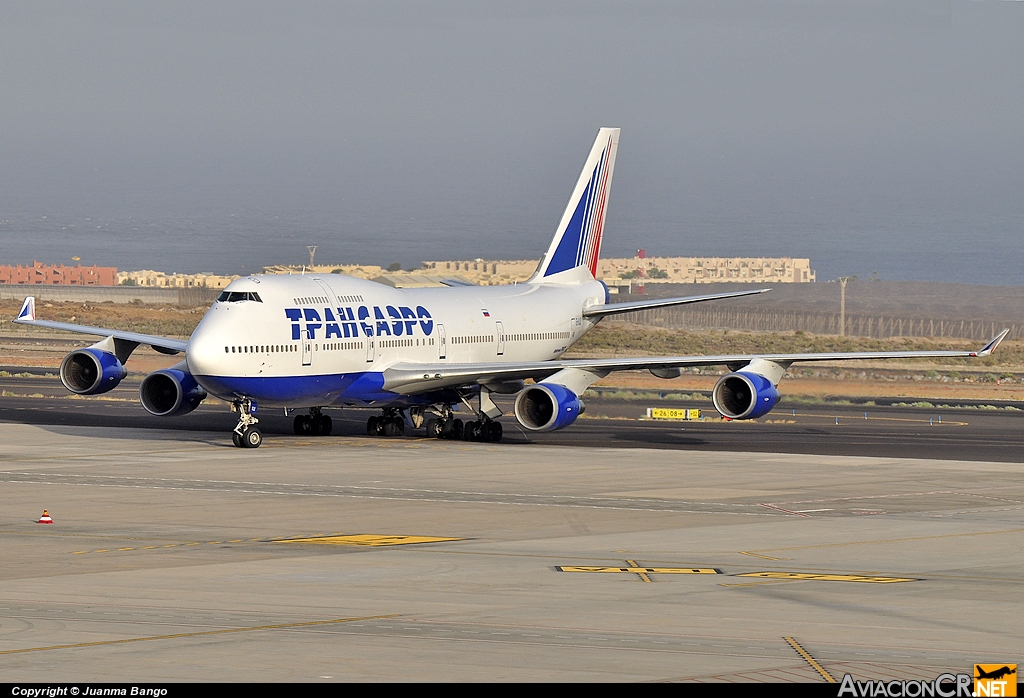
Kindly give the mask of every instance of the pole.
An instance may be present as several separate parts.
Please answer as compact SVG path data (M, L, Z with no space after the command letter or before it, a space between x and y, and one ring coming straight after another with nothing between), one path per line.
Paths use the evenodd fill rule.
M839 281L841 288L840 320L839 336L845 336L845 296L846 286L850 278L851 277L839 277Z

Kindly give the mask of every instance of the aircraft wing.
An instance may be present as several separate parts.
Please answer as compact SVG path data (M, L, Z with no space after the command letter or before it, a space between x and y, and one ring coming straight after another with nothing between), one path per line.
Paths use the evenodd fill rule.
M540 361L536 362L498 362L485 364L401 363L384 370L384 389L403 394L414 394L444 388L509 380L535 379L539 381L565 369L578 369L602 376L614 371L664 369L719 365L739 368L756 359L774 362L786 367L795 362L915 358L964 358L988 356L1009 333L1007 328L977 351L902 351L880 352L834 352L779 354L751 354L661 357L642 357Z
M772 290L767 288L752 290L747 290L694 296L641 300L592 306L583 310L583 316L587 317L598 318L616 314L708 301L725 299L764 293Z
M157 351L166 354L175 354L185 351L187 346L187 340L176 339L124 331L73 324L41 320L35 319L35 298L30 296L26 298L22 307L14 323L59 330L101 337L109 337L136 345L144 344L150 346Z

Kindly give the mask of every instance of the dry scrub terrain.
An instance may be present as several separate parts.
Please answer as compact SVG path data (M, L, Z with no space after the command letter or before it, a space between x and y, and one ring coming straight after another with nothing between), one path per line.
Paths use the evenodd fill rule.
M797 364L787 375L785 393L795 395L850 397L893 397L954 399L1024 400L1024 341L1007 341L990 357L974 360L852 362L829 364ZM689 355L735 353L778 353L832 351L926 350L977 350L978 342L916 338L871 339L791 333L757 333L730 331L675 331L636 325L608 324L594 329L566 357L646 355ZM188 337L206 310L202 308L122 304L39 302L36 315L45 319L109 327L165 336ZM88 340L69 334L31 329L11 324L21 302L4 300L0 302L0 365L57 367L69 347L68 340ZM658 379L646 372L618 372L599 382L598 386L628 389L682 392L710 389L723 369L714 367L686 373L676 380ZM167 357L140 347L127 366L133 373L146 372L178 362L181 357Z

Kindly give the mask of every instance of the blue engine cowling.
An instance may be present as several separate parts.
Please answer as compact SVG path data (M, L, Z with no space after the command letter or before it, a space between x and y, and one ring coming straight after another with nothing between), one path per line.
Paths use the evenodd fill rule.
M715 408L726 418L739 420L756 418L766 414L775 406L780 396L774 384L764 376L755 373L740 371L725 375L716 383L712 395Z
M177 416L186 414L192 411L207 397L207 393L196 381L190 373L176 368L170 368L152 372L140 384L140 398L145 409L152 414L158 416Z
M549 431L561 429L570 425L585 411L584 405L576 394L562 385L551 383L539 383L520 391L515 402L515 415L522 426L533 431Z
M60 367L60 377L63 384L69 391L81 395L92 395L105 393L116 387L127 376L127 371L114 354L90 347L71 352L63 360Z

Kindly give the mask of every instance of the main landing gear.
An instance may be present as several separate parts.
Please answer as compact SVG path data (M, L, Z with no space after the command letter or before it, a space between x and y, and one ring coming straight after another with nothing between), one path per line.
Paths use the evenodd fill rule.
M247 398L232 403L232 410L239 413L239 421L232 433L232 439L235 446L243 448L258 448L262 442L262 432L255 426L259 421L253 414L253 402Z
M322 414L322 407L314 407L309 409L309 415L297 415L294 420L293 425L295 435L316 436L326 436L331 434L333 424L330 417Z
M479 420L464 422L460 419L455 418L453 412L449 406L445 405L439 411L439 417L426 420L425 425L427 437L452 440L459 440L496 443L501 440L503 432L501 424L482 412L478 412Z
M501 440L503 432L501 424L485 415L478 421L465 422L455 417L450 405L443 405L430 408L438 416L424 420L423 408L410 408L408 421L416 428L423 424L428 438L496 443ZM380 436L393 437L402 436L405 432L407 421L401 410L390 408L384 410L381 416L371 416L367 422L367 435L372 436Z
M403 435L405 430L405 421L400 411L396 409L385 409L381 417L371 416L367 422L367 435L372 436L382 436L393 437Z

